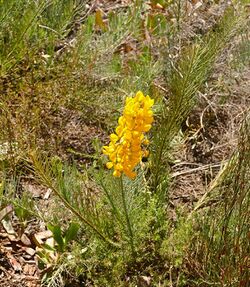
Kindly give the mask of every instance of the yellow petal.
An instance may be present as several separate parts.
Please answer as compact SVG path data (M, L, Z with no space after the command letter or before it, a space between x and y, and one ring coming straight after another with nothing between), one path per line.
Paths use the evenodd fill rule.
M140 91L139 90L136 94L135 100L139 101L143 101L145 97L144 96L142 92Z
M121 117L119 117L118 121L119 125L124 125L125 123L125 119L122 115Z
M137 174L134 172L130 170L126 170L126 172L124 169L124 172L126 175L127 176L131 179L134 179L135 178Z
M122 164L116 164L115 166L115 170L120 171L124 170L123 169L123 168Z
M121 172L116 170L113 172L113 176L118 177L122 176L121 175Z
M107 168L110 169L113 167L113 163L111 162L107 162L106 165Z
M149 108L153 106L154 104L154 99L152 99L147 95L146 97L145 106Z
M102 150L103 154L108 154L108 151L109 147L107 146L103 146Z
M114 152L110 154L109 157L112 162L114 162L116 159L116 153Z
M119 138L116 134L112 133L110 136L110 138L111 142L116 143L117 142Z
M146 124L148 125L145 125L145 130L144 128L145 132L146 132L150 130L151 129L151 125L150 124Z

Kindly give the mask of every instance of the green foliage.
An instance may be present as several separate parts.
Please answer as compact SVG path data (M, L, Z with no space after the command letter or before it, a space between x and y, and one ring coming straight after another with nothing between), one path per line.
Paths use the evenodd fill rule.
M32 218L34 214L34 208L35 206L34 201L31 197L30 194L24 192L22 195L22 196L19 200L18 198L14 200L13 204L15 213L18 218L23 224L24 226L26 225L28 220Z
M152 187L154 191L164 192L167 189L166 178L168 171L166 167L168 158L169 151L172 141L179 131L182 123L187 117L194 107L197 100L197 92L199 91L211 72L215 61L224 46L238 30L242 20L234 12L232 8L229 8L218 25L217 29L204 37L204 39L200 39L195 43L183 49L181 54L176 63L172 62L172 68L168 79L168 83L170 91L170 95L166 105L162 109L159 115L159 119L154 132L154 145L152 148ZM165 105L165 101L162 101L162 105Z
M185 257L193 232L193 224L191 221L187 221L185 217L182 218L181 214L178 219L178 221L173 228L169 230L169 233L167 237L164 241L161 248L161 252L163 256L167 256L170 263L174 268L181 268L183 264L183 261Z
M39 1L31 1L15 0L7 1L3 0L1 4L0 11L0 21L2 28L0 33L1 37L0 46L0 61L2 72L13 67L26 56L34 54L40 49L48 50L51 54L56 40L62 40L69 32L72 27L73 20L78 17L79 19L79 11L83 12L85 7L84 2L82 3L76 0L59 1L55 0L49 1L45 0Z
M61 227L58 225L56 225L48 224L48 229L53 233L53 237L55 240L57 244L57 248L56 249L60 252L65 252L66 248L68 248L68 246L69 242L75 239L78 231L80 227L79 224L75 223L76 222L71 222L68 228L64 233L65 234L62 234Z
M198 282L216 282L220 281L222 285L240 286L248 286L249 276L249 270L246 263L250 249L249 248L249 230L250 214L249 205L250 201L249 190L249 172L250 168L249 163L249 139L250 133L248 116L242 127L237 151L236 151L228 165L226 170L220 175L221 180L216 179L218 183L214 186L202 201L204 207L209 202L216 202L216 204L209 204L210 206L206 211L200 211L200 217L196 216L197 224L193 239L190 242L189 251L186 260L188 268L188 272L193 272L193 264L204 266L203 272L198 274L194 277L199 278ZM201 202L197 206L202 207Z
M243 27L242 32L241 30L240 36L241 40L239 45L235 48L234 52L234 56L231 62L232 67L233 67L239 70L239 71L243 70L246 66L249 66L250 62L250 43L248 27Z
M32 38L35 32L34 26L36 26L38 18L40 15L46 4L46 1L42 1L39 3L32 1L16 1L1 1L0 14L1 31L0 33L1 37L0 46L0 57L1 73L8 69L12 67L28 53L28 47L32 46ZM18 25L15 24L18 22Z
M17 217L25 227L30 218L36 216L45 221L47 227L53 234L55 245L44 244L38 252L40 268L46 273L45 286L73 286L72 281L67 282L67 277L79 277L80 284L86 286L206 286L214 285L229 286L246 286L249 275L247 264L249 249L249 124L247 119L242 128L238 147L231 159L214 181L211 189L204 195L190 214L183 210L176 221L172 220L168 194L171 181L169 161L174 143L183 123L197 103L197 94L207 82L216 61L229 41L240 31L242 36L234 53L238 53L239 65L246 65L248 42L245 14L238 3L226 10L223 16L209 33L194 39L183 40L185 6L183 1L150 1L152 7L144 1L132 1L127 8L116 6L108 12L99 10L99 25L96 12L86 5L90 1L58 0L44 1L2 0L0 4L0 126L1 130L0 141L0 207L12 203ZM138 166L138 176L133 181L126 178L116 179L104 167L104 159L99 155L108 130L113 127L121 110L123 98L137 90L149 93L155 100L155 119L154 130L151 135L151 155L148 161ZM22 178L23 174L52 190L51 201L55 206L44 215L28 192L23 192L14 178ZM78 140L84 149L80 151L73 145L65 148L65 126L70 123L68 130L79 129L86 125L87 129L73 135L73 143ZM84 136L89 138L95 153L89 152ZM72 164L72 158L81 159L76 164ZM153 7L158 3L164 7Z

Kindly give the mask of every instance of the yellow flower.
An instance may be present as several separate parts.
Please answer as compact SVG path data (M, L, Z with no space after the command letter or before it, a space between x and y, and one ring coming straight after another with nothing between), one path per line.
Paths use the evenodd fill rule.
M145 97L141 91L137 92L135 97L127 97L125 103L123 114L118 120L118 125L115 130L115 133L110 134L110 141L109 145L103 147L103 153L108 156L110 161L106 165L108 169L114 168L113 176L120 177L122 173L132 179L136 177L136 173L134 169L139 162L141 161L142 157L147 157L149 152L147 150L143 150L141 146L150 144L147 138L145 138L144 133L150 130L153 120L153 114L152 107L155 101L148 96Z

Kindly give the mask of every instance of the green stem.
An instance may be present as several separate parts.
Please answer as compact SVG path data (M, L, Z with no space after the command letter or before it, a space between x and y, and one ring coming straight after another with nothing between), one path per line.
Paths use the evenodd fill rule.
M71 205L60 193L53 185L54 184L47 184L56 195L58 196L65 206L66 207L74 214L83 222L91 228L95 233L99 235L99 237L103 239L106 242L112 245L117 247L118 245L104 236L92 223L85 218L74 208Z
M103 180L100 180L100 184L103 189L104 193L105 191L106 196L109 201L110 204L117 219L120 224L124 227L124 224L121 218L120 213L115 204L113 200L111 195L110 195L103 182L101 181Z
M129 218L127 206L125 195L125 193L123 185L123 179L121 175L120 179L120 183L122 199L123 206L125 214L126 220L127 225L128 229L130 244L133 258L134 256L135 258L135 251L134 247L133 232L131 226L131 224Z
M65 206L67 208L75 215L84 223L87 225L106 242L116 247L119 247L119 245L104 236L93 224L84 217L82 216L80 212L73 207L62 195L60 192L54 185L51 178L47 176L46 172L35 155L31 155L31 158L36 171L37 171L44 184L52 190L60 199Z

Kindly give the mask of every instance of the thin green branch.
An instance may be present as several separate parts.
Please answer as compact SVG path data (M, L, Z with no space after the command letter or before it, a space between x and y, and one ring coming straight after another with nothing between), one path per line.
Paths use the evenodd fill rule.
M119 180L120 180L120 184L122 199L123 206L125 214L128 230L130 243L132 254L132 255L135 259L135 251L134 244L133 233L129 217L127 206L125 195L124 187L123 184L123 180L122 175Z
M121 247L116 243L114 242L109 239L104 235L90 222L77 211L61 194L54 185L51 179L51 178L48 177L46 172L34 153L31 154L31 159L36 172L44 184L52 190L60 199L66 208L67 208L75 215L84 223L88 226L102 239L106 242L116 247Z

